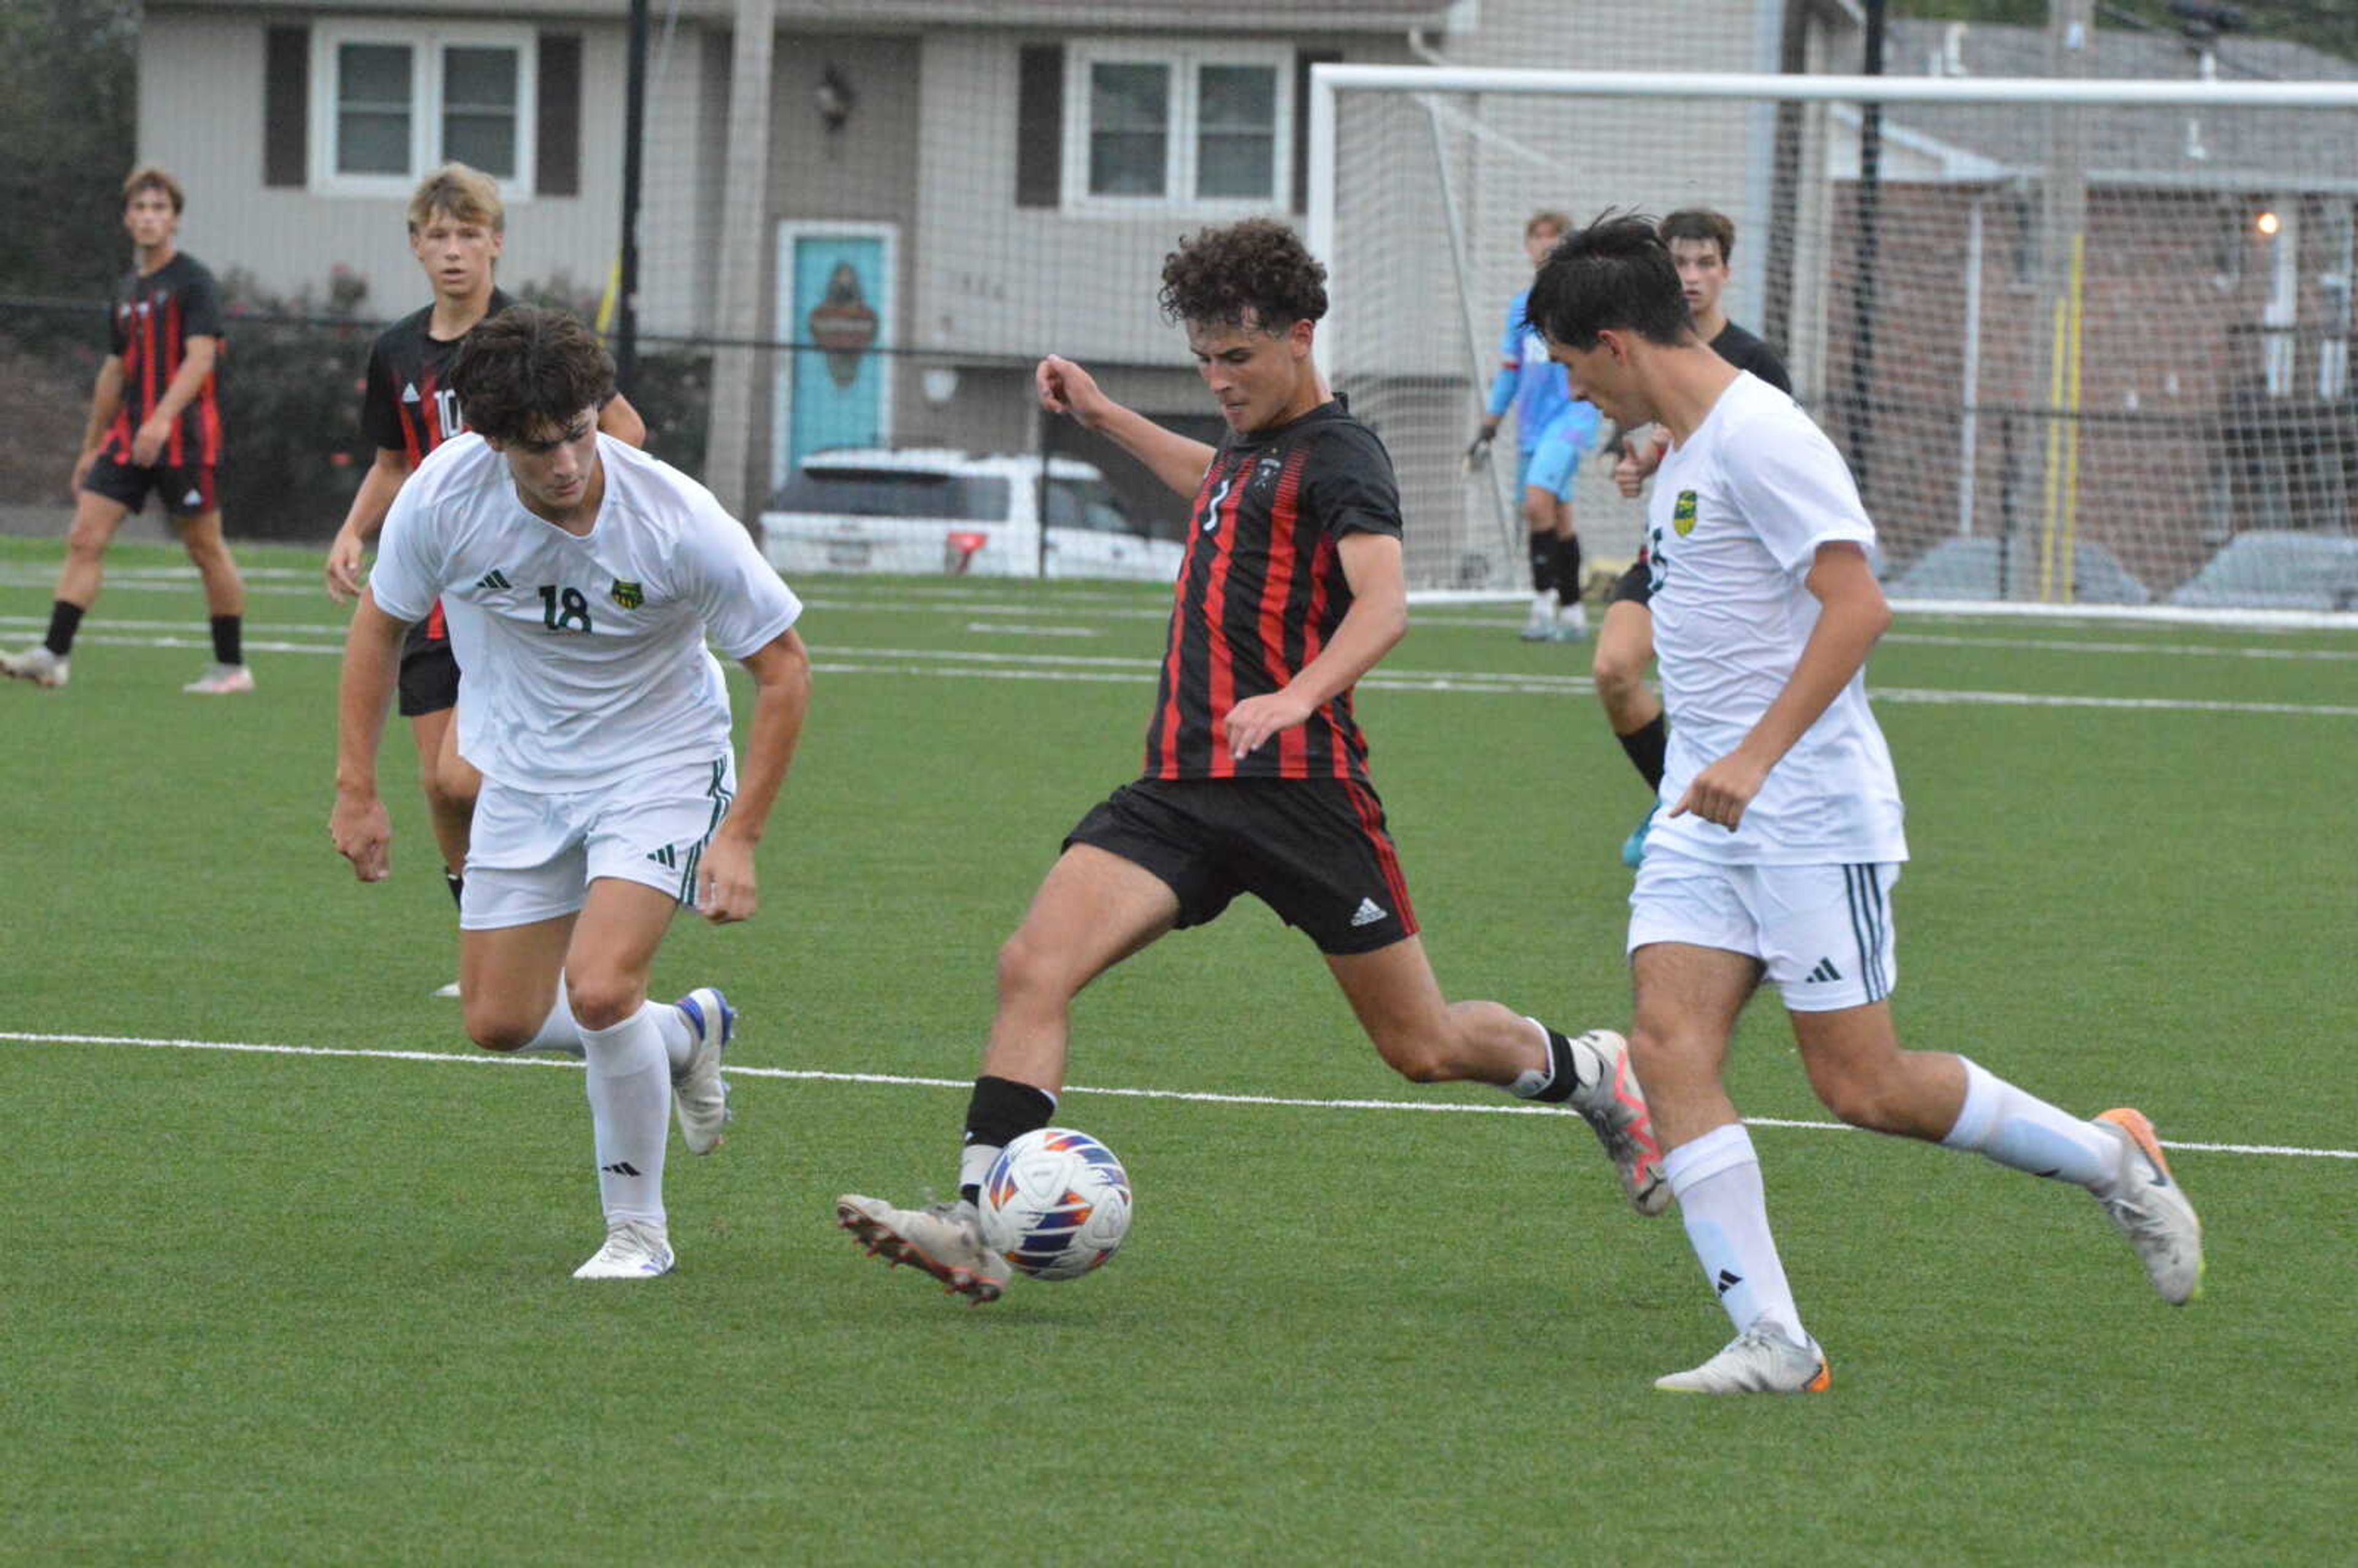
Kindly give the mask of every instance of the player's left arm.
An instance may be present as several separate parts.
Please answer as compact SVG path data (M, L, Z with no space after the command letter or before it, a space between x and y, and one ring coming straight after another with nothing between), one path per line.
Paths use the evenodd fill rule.
M698 864L698 912L714 925L749 919L758 908L754 855L772 808L790 770L808 706L811 664L800 634L791 627L740 661L754 680L756 695L736 796Z
M1242 759L1279 732L1303 723L1320 707L1350 687L1390 652L1408 632L1408 613L1401 543L1396 535L1363 531L1344 533L1336 546L1354 599L1330 642L1282 689L1238 701L1226 715L1226 733L1234 758Z
M151 415L134 434L133 462L141 467L152 466L163 450L181 413L195 399L214 370L220 339L211 335L191 335L184 341L182 362Z
M634 448L644 449L647 428L644 418L623 395L617 392L600 410L597 427L601 431Z
M1804 734L1864 665L1872 648L1891 622L1891 613L1862 545L1851 540L1831 540L1817 546L1804 585L1822 605L1819 619L1782 690L1735 750L1701 769L1671 815L1693 814L1733 830L1775 765Z

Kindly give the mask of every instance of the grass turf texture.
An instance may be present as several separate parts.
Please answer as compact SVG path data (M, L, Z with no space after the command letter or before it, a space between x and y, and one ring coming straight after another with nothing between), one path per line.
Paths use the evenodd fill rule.
M1117 968L1081 1000L1065 1120L1109 1141L1139 1182L1138 1225L1106 1272L973 1311L858 1256L827 1211L845 1188L911 1199L952 1180L962 1088L741 1076L728 1149L669 1162L677 1275L644 1287L572 1282L599 1233L579 1069L482 1059L431 991L456 966L405 734L384 745L396 878L361 888L327 846L336 660L314 555L252 549L254 697L182 697L205 659L200 600L168 551L121 547L63 693L1 685L0 1031L437 1052L434 1063L0 1040L15 1255L0 1296L5 1560L893 1562L1068 1550L1099 1561L2241 1562L2319 1561L2346 1551L2353 1161L2185 1151L2173 1161L2209 1226L2208 1295L2183 1313L2161 1306L2092 1202L1974 1159L1847 1133L1765 1126L1756 1133L1788 1267L1836 1379L1818 1400L1673 1400L1647 1386L1727 1337L1675 1221L1628 1215L1584 1128L1563 1116L1438 1114L1113 1098L1087 1086L1496 1108L1493 1091L1411 1089L1379 1067L1308 945L1249 903ZM2169 1140L2347 1149L2356 1143L2341 1072L2358 1012L2350 969L2353 636L1909 619L1874 663L1919 855L1898 890L1901 1029L2082 1111L2140 1103ZM683 922L659 961L659 996L717 980L746 1011L741 1067L968 1078L990 1008L991 962L1073 819L1135 768L1163 600L1154 589L824 580L805 584L819 681L802 759L763 850L763 914L727 932ZM1580 684L1585 651L1520 644L1513 611L1434 609L1384 668L1455 687L1362 691L1377 770L1444 989L1504 1000L1574 1028L1627 1019L1618 846L1642 795ZM1819 1121L1776 1006L1744 1019L1730 1076L1751 1115ZM38 638L57 546L0 540L0 642ZM1898 700L1901 691L2141 699L2176 706L2093 708ZM2274 714L2188 708L2187 701L2289 704Z

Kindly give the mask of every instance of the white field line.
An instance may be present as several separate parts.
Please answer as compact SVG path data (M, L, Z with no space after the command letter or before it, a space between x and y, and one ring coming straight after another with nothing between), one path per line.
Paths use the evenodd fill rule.
M551 1056L312 1046L178 1038L0 1031L0 1041L29 1044L95 1044L306 1057L374 1059L457 1065L581 1069L577 1061ZM1130 1087L1071 1085L1063 1093L1193 1103L1323 1110L1456 1114L1566 1116L1577 1113L1553 1106L1345 1098L1315 1098ZM731 1065L725 1070L732 1077L970 1090L972 1079ZM2358 1150L2161 1140L2167 1149L2247 1155L2358 1160ZM1804 1130L1849 1132L1856 1130L1839 1122L1747 1117L1747 1125Z
M1124 656L951 650L845 647L820 652L812 667L820 673L1141 685L1154 678L1160 661ZM1880 687L1869 688L1872 701L1888 704L2020 707L2347 718L2358 718L2358 705L2285 703ZM1585 694L1594 688L1588 676L1502 672L1379 671L1360 679L1360 689L1392 692L1541 696ZM209 637L192 631L189 635L116 636L101 631L78 635L77 644L174 649L210 649ZM341 643L308 643L248 639L243 645L253 652L340 655ZM0 617L0 624L46 625L25 617Z
M874 599L822 589L803 600L807 609L873 614L1019 616L1034 618L1031 626L968 625L968 632L1079 636L1089 633L1037 624L1043 613L1070 620L1136 620L1167 622L1171 611L1167 602L1141 603L1113 594L1062 599L1053 604L973 597L974 589L914 589ZM2358 663L2358 649L2309 649L2059 637L1983 635L1898 631L1884 635L1887 644L2047 653ZM133 591L181 591L198 585L190 568L141 568L110 570L106 584ZM325 595L317 574L288 568L251 568L242 571L254 592L276 596ZM1441 614L1425 610L1412 613L1417 626L1505 631L1518 624L1519 617ZM0 564L0 588L50 589L55 570L46 565ZM45 616L0 616L0 624L46 627ZM343 629L273 623L269 630L288 633L325 630L341 638ZM180 624L111 621L115 629L165 629ZM1950 617L1920 614L1912 620L1939 622ZM2238 628L2268 635L2274 628Z

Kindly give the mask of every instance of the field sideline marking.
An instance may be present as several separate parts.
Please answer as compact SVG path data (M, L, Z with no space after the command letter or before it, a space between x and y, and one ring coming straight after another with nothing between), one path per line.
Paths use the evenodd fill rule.
M1114 684L1145 684L1153 678L1161 661L1126 656L990 652L977 650L844 647L817 653L811 667L817 673ZM1872 687L1870 700L1896 704L2053 708L2338 718L2358 718L2358 705L2053 694L1894 687ZM1358 688L1378 691L1540 696L1588 693L1595 684L1588 677L1492 672L1456 673L1379 670L1360 678ZM201 650L211 646L204 635L130 637L84 633L76 641L95 645ZM342 644L306 644L258 640L249 635L243 645L250 651L340 656Z
M568 1058L534 1055L312 1046L189 1039L0 1031L0 1040L36 1044L103 1044L280 1055L373 1059L500 1067L546 1067L581 1070L581 1064ZM1072 1085L1064 1093L1200 1103L1296 1108L1498 1115L1567 1116L1577 1113L1552 1106L1368 1099L1335 1099ZM732 1065L725 1070L730 1076L970 1090L971 1079ZM2358 1151L2162 1140L2164 1148L2237 1154L2358 1160ZM1841 1122L1768 1118L1745 1118L1747 1125L1808 1130L1856 1131Z

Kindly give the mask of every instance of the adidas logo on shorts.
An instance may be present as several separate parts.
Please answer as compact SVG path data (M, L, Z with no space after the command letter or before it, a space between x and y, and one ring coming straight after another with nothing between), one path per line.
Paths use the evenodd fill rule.
M1389 913L1370 898L1364 898L1349 921L1352 927L1360 927L1379 922L1389 917Z

